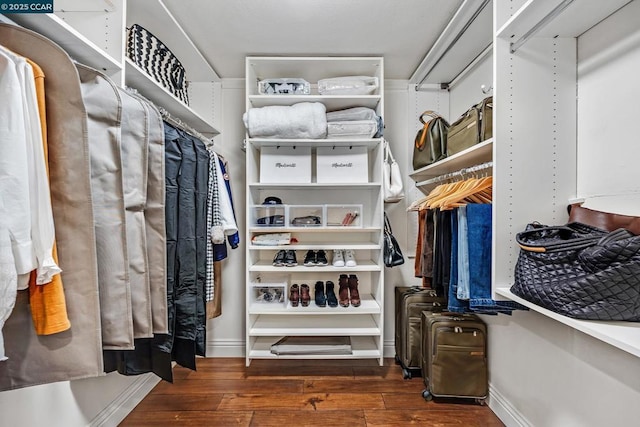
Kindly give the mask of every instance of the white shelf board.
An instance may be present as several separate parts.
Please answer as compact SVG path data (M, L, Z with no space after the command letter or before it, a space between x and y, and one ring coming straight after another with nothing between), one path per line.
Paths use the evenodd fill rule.
M355 189L370 190L379 190L381 185L380 183L306 183L250 183L248 185L250 190L276 190L281 189L304 190L311 189L336 191L337 190L351 190Z
M253 315L264 314L273 315L277 314L290 315L346 315L369 314L381 314L381 308L379 303L375 300L371 294L360 293L361 301L360 307L340 307L320 307L316 306L313 299L308 307L304 307L298 304L298 307L292 307L288 301L286 307L282 304L258 303L252 303L249 308L249 314ZM336 283L336 293L338 291ZM319 322L323 322L321 319Z
M250 106L255 108L274 105L279 106L287 106L302 102L320 102L325 105L328 112L355 107L366 107L375 109L381 100L381 95L286 95L250 95L248 99Z
M380 76L383 70L381 68L383 64L381 57L338 57L318 56L314 57L292 56L255 56L246 58L247 65L253 72L258 80L269 78L286 78L294 76L301 76L313 86L320 80L327 78L347 76Z
M105 72L109 75L115 72L122 70L123 66L121 62L112 57L94 43L80 33L55 14L25 13L13 14L8 16L9 19L22 26L37 32L42 35L50 39L63 48L69 55L73 59L83 64Z
M335 267L331 265L323 266L306 266L302 265L302 260L299 260L299 264L297 266L289 267L284 266L282 267L273 266L271 261L260 261L248 267L250 272L268 272L291 273L299 273L303 272L307 273L318 272L364 272L381 271L382 267L370 260L357 260L358 265L354 267Z
M629 0L608 0L604 1L582 0L575 0L554 19L536 33L534 37L577 37L602 20L629 2ZM529 0L497 31L497 37L507 39L515 42L534 27L557 6L562 3L562 0Z
M322 147L333 146L337 147L366 146L370 151L377 147L381 140L377 138L371 139L278 139L256 138L250 138L246 141L257 148L266 147L276 147L280 146L291 147L295 146L304 147Z
M320 335L327 336L375 336L381 334L381 330L377 325L372 315L363 314L361 315L352 315L347 319L327 311L328 315L323 317L313 316L297 316L294 322L290 315L259 315L254 323L249 329L249 336L316 336Z
M318 226L320 227L249 227L249 233L283 233L287 232L294 233L320 233L335 232L346 233L344 232L353 233L365 233L380 232L381 228L379 227L347 227L343 226L329 227L324 227Z
M562 323L611 345L634 355L640 357L640 323L632 322L594 321L572 319L541 307L515 295L511 292L509 288L497 288L496 293L511 300L515 301L535 311Z
M411 173L410 176L416 183L448 173L458 171L464 168L486 162L491 161L493 156L493 137L469 148L437 162L419 169Z
M194 44L171 12L161 0L135 0L127 2L127 27L137 24L148 30L164 43L178 59L186 70L185 74L188 81L203 82L220 81L220 78L211 65L204 57L198 48Z
M249 245L248 250L268 250L270 251L283 249L304 250L320 250L331 251L337 248L335 243L320 242L316 243L306 240L304 244L286 245L267 246L255 245ZM346 249L355 250L377 250L381 248L381 246L373 241L368 243L339 243L339 249L348 250Z
M154 103L157 107L161 107L168 111L172 116L177 118L199 132L208 135L212 135L219 134L219 131L196 112L177 98L165 88L149 76L135 64L126 57L125 83L129 86L136 89L145 97Z
M376 337L362 336L355 336L351 337L352 354L344 355L311 354L307 355L275 355L270 352L270 347L282 337L259 337L251 347L248 357L258 359L351 359L378 358L382 356L382 350L377 347Z

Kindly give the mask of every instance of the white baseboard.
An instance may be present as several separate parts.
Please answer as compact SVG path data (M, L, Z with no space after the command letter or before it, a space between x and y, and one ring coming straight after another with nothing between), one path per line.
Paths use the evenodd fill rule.
M161 380L155 374L149 373L137 376L133 383L128 387L113 401L99 413L96 416L88 425L90 427L117 427L126 417L151 391Z
M527 421L527 419L514 407L511 404L503 395L490 384L489 387L489 394L488 405L491 409L507 427L532 427L533 425Z

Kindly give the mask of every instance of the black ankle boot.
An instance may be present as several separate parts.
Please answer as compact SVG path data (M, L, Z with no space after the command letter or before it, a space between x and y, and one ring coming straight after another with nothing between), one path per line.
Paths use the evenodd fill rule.
M317 281L315 285L315 304L319 307L326 307L327 300L324 291L324 283L321 281Z
M338 302L334 289L334 283L331 281L327 281L326 284L326 293L327 303L329 307L336 307L338 306Z

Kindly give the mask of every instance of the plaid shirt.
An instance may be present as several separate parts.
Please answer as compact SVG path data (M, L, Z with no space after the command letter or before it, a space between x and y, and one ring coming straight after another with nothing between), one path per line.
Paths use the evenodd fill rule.
M206 286L205 284L206 302L213 301L215 293L214 280L214 245L211 238L212 228L221 226L221 216L219 202L219 188L216 170L216 157L210 152L208 181L207 204L207 235L206 258Z

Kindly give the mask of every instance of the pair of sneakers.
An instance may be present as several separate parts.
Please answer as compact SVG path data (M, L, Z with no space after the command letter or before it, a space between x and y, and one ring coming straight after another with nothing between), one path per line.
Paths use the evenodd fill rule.
M328 265L328 261L324 250L309 250L306 254L304 260L304 266L324 266Z
M333 266L338 267L355 267L357 264L353 250L333 250Z
M297 265L297 260L295 250L279 250L276 254L273 260L272 264L279 267L284 266L292 267Z

